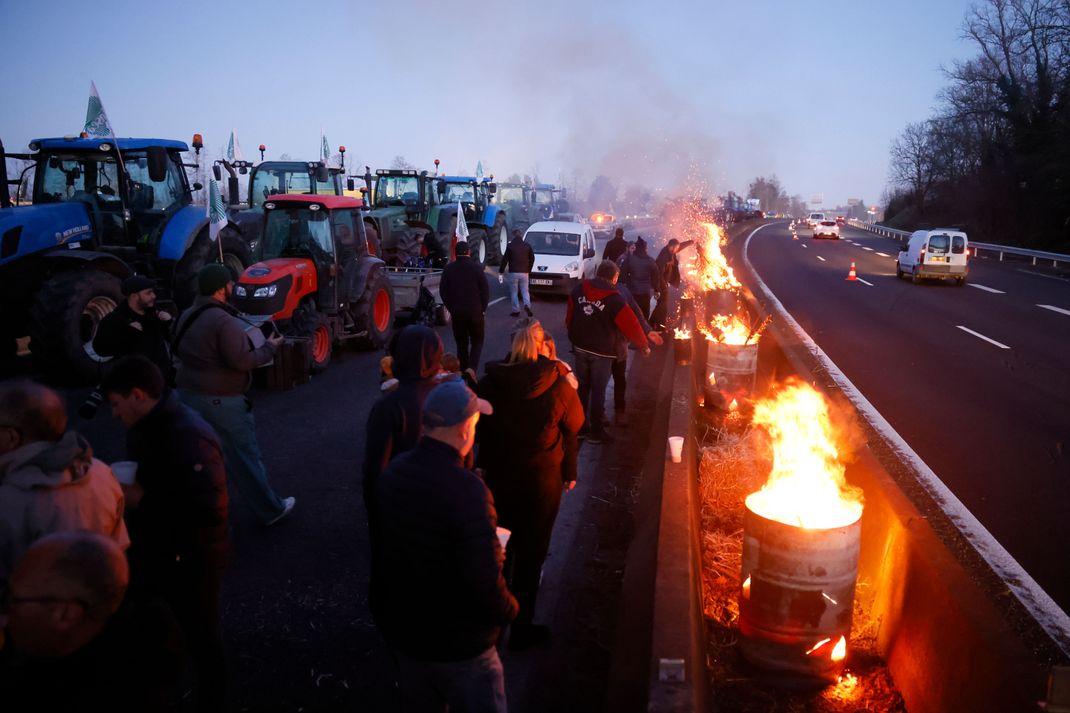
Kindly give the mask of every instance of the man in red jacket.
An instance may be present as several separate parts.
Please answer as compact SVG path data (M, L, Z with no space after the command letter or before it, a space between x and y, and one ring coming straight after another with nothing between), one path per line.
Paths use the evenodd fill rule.
M644 357L650 353L647 337L633 312L615 287L620 269L611 261L604 260L599 264L594 279L583 280L571 293L566 312L566 324L576 357L576 373L579 383L579 395L587 417L586 427L588 443L612 442L612 436L606 432L604 422L604 400L613 362L617 354L617 339L620 334L641 350Z

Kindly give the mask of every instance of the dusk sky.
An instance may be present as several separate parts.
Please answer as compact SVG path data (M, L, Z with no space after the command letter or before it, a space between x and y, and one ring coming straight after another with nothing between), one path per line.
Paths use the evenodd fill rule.
M594 177L603 172L621 187L635 183L672 192L701 178L710 192L745 191L750 178L775 174L790 194L822 194L828 208L853 197L876 203L887 183L889 143L907 122L927 119L945 82L941 68L975 53L959 36L969 0L874 2L699 2L467 2L276 2L69 2L0 0L0 42L9 67L0 94L0 135L9 151L22 151L33 137L75 134L82 129L90 83L94 80L117 135L183 139L202 133L210 159L220 155L234 127L248 159L259 143L268 145L267 158L316 159L321 128L332 146L347 145L347 165L386 167L397 154L426 169L439 157L444 171L471 173L478 160L498 177L537 172L540 179L578 187L583 196Z

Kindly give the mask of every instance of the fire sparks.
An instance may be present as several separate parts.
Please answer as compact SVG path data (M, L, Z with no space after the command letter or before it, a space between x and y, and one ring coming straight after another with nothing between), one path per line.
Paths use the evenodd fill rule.
M714 223L701 223L706 233L705 239L699 241L698 249L685 268L691 283L701 285L702 290L736 290L741 288L741 284L735 277L732 269L721 251L721 247L727 242L722 229Z
M678 327L674 329L674 338L678 340L687 340L691 339L691 331L686 328L680 328Z
M746 507L760 516L790 525L810 529L822 529L843 527L854 523L862 514L862 496L858 489L847 485L844 478L845 467L840 463L827 405L822 396L810 386L797 381L790 381L781 387L774 396L755 404L753 423L766 430L772 440L773 460L772 472L764 486L746 498Z
M739 405L737 399L733 398L729 405L729 411L732 412L738 411Z
M846 638L842 635L833 649L830 657L832 661L843 661L846 657Z
M745 580L742 585L742 595L744 599L750 599L751 583L751 578L749 575Z
M819 651L822 647L831 642L831 638L824 638L813 646L813 647L806 651L806 655L811 655Z

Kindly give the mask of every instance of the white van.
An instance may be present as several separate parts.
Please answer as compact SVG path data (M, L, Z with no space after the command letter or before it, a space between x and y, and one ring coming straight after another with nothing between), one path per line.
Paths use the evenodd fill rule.
M812 229L816 227L822 221L826 220L825 214L822 212L811 212L806 220L808 227Z
M535 263L530 276L530 287L532 291L540 290L568 293L581 279L593 277L597 266L595 240L591 226L575 222L557 221L543 221L530 225L523 238L534 249Z
M958 286L965 285L968 272L968 237L963 231L950 229L915 230L905 246L901 247L897 258L896 273L897 278L908 274L916 285L923 279L942 279L948 277L954 278Z

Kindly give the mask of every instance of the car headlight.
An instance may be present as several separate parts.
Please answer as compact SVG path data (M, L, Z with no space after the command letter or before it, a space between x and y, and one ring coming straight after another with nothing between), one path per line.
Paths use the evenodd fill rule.
M255 298L274 297L277 293L278 287L275 283L269 286L261 287L256 289L253 296Z
M579 269L579 263L574 261L567 264L563 269L567 272L571 272L575 271Z
M234 289L234 293L239 297L246 297L247 293L246 288L241 285L236 285Z

